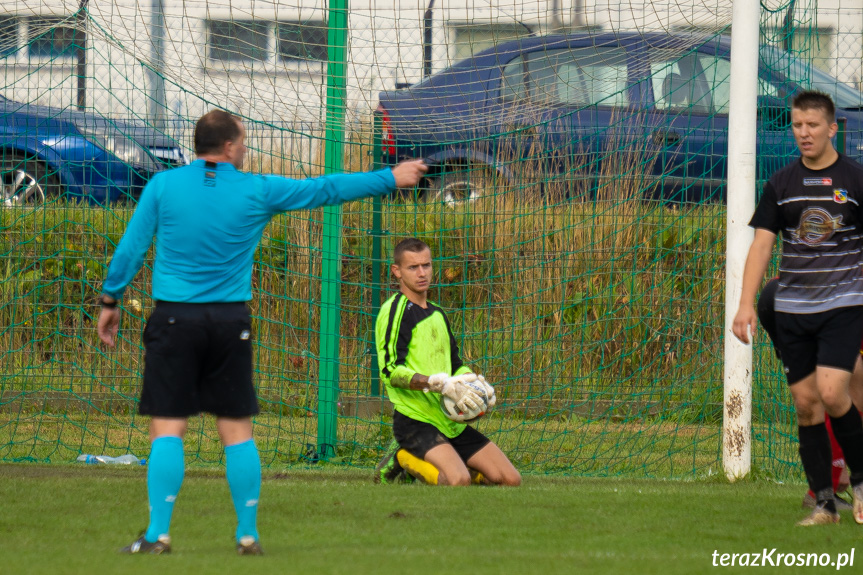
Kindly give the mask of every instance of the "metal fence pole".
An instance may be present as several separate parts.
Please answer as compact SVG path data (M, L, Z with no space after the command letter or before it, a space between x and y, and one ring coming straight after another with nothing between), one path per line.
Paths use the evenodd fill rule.
M341 244L342 206L328 206L323 209L322 266L321 299L321 318L319 338L318 425L317 441L319 458L324 459L334 456L337 437L337 407L339 388L339 375ZM348 0L331 0L329 7L325 155L325 173L337 173L343 170L346 94L346 60Z
M375 196L373 200L372 243L371 284L372 291L371 296L372 314L375 319L381 306L382 272L382 200L380 196ZM375 324L373 319L370 339L371 345L370 349L371 357L371 387L370 391L372 396L381 396L380 389L379 366L375 338ZM372 150L372 169L380 169L382 165L382 154L381 150L382 134L382 119L380 115L374 114Z

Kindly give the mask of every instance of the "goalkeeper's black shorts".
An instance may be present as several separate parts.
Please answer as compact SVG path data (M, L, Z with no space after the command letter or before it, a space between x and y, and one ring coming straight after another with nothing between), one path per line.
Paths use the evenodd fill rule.
M142 393L139 408L139 414L161 417L189 417L203 411L217 416L237 418L252 416L260 412L252 380L252 341L249 311L245 303L225 303L201 304L158 302L144 330L145 362Z
M469 425L457 436L453 438L448 438L444 435L433 425L415 420L404 415L396 410L393 416L393 429L394 437L401 447L416 457L424 459L427 452L438 445L449 443L465 463L475 454L489 443L489 439L480 432Z

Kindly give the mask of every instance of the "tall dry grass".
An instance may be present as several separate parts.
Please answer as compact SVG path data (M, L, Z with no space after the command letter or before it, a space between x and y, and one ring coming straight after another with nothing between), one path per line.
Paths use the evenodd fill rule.
M650 187L644 177L655 159L630 140L609 140L613 149L603 157L600 171L587 179L585 161L576 159L559 173L549 173L536 158L553 157L535 148L519 168L520 181L508 183L491 178L489 191L477 201L458 205L385 199L381 209L383 239L382 274L374 277L372 200L344 206L341 275L340 388L345 399L369 395L375 290L383 301L396 288L387 274L390 251L399 238L417 235L433 247L438 278L431 297L448 309L465 359L497 384L502 404L529 417L582 412L589 405L608 413L638 413L651 416L717 418L721 412L721 359L724 211L720 205L676 206L643 200ZM126 296L141 301L141 311L127 308L119 350L107 354L97 345L94 303L109 259L131 213L131 208L101 209L58 203L36 210L0 210L0 386L6 390L61 390L77 395L102 393L135 398L142 362L140 336L150 307L148 262ZM253 278L257 380L265 409L297 415L316 409L319 338L322 214L316 210L279 215L268 227L257 252ZM252 170L307 176L320 168L317 152L305 164L299 156L257 146L251 155ZM351 135L344 163L350 169L368 169L372 160L365 127Z

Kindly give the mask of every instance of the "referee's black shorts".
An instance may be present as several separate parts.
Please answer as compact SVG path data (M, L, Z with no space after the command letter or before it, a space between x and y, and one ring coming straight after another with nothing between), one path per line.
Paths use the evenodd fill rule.
M219 416L237 418L252 416L260 412L252 380L252 347L250 313L245 302L204 304L158 302L144 330L145 361L143 385L139 406L139 414L161 417L188 417L204 411Z
M863 334L863 305L838 308L819 313L799 314L776 312L776 339L774 343L785 369L786 377L789 385L796 383L814 372L817 366L835 368L852 373L860 353L861 338Z

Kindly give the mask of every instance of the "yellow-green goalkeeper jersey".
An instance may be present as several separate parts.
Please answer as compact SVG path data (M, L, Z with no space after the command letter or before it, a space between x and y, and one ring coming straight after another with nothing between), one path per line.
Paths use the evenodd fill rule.
M433 425L447 437L454 438L465 429L465 424L454 422L445 416L440 406L440 394L409 389L410 382L414 374L419 373L427 376L439 373L454 375L470 372L459 357L458 347L446 316L441 308L429 301L426 308L412 303L403 294L399 293L390 298L382 305L376 321L376 342L381 380L385 383L388 395L396 410L407 417Z

